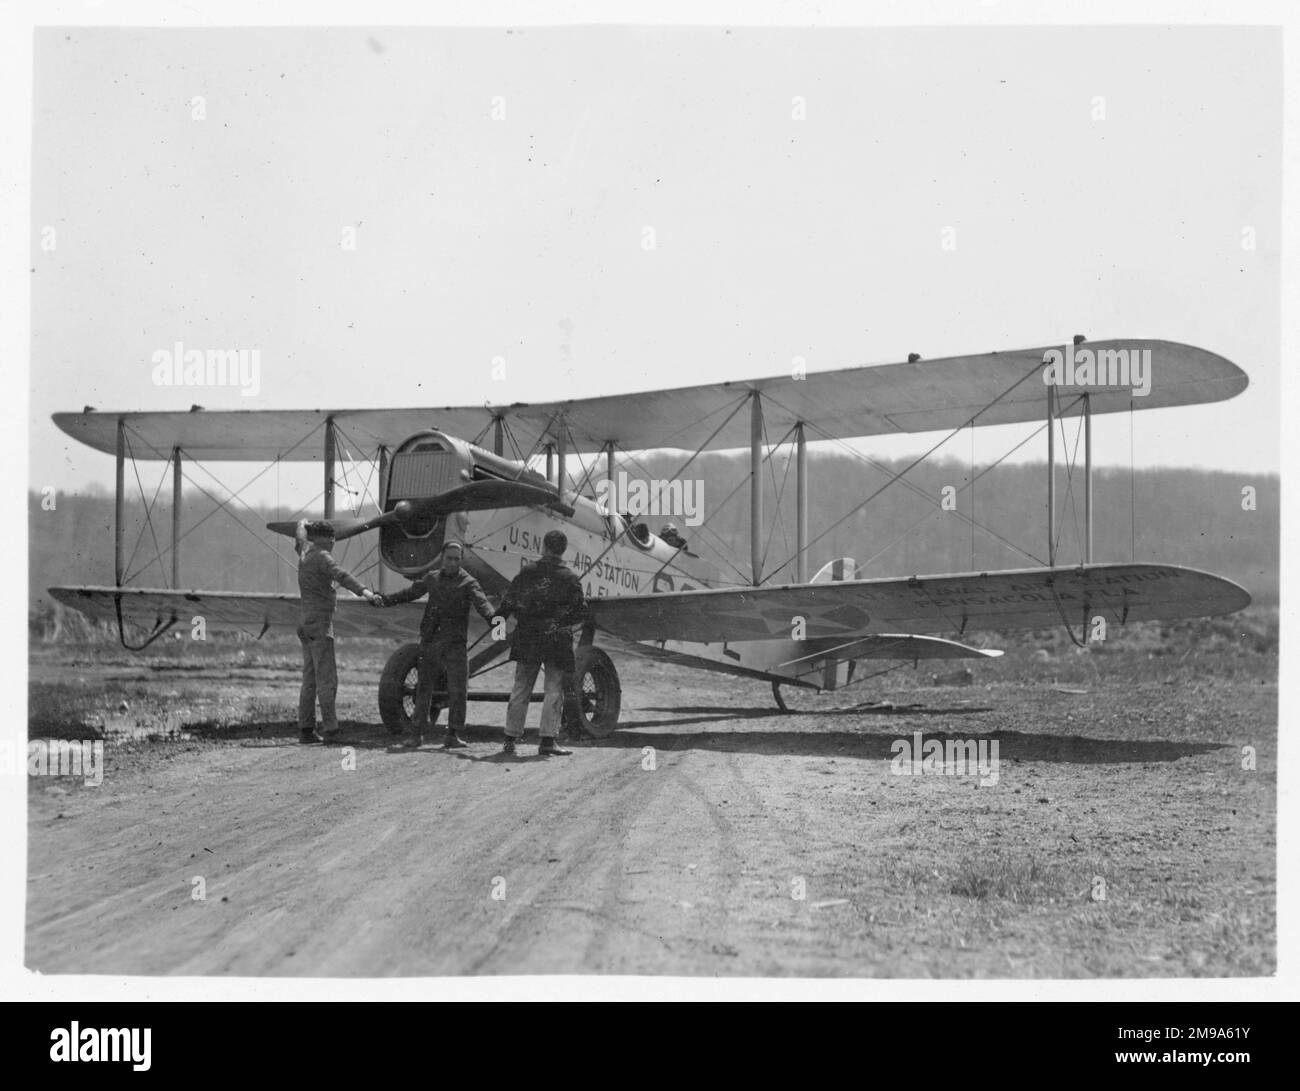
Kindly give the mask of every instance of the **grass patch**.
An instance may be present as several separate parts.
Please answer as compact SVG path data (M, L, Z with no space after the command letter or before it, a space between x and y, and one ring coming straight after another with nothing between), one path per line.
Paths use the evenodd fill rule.
M1022 905L1091 901L1095 878L1106 878L1103 870L1090 868L1068 869L1049 864L1034 856L1020 857L1003 855L964 861L958 868L946 891L957 896L984 901L998 899Z

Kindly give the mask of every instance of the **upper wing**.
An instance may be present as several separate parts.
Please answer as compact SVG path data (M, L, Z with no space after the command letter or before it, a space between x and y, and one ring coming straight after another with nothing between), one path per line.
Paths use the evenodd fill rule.
M674 640L706 643L791 637L796 618L804 618L803 635L809 639L837 637L843 640L871 634L1048 628L1067 623L1081 626L1100 614L1108 623L1227 614L1249 605L1250 595L1233 582L1188 568L1143 563L1015 570L977 574L858 580L789 586L690 591L596 599L590 605L596 626L626 640Z
M297 596L285 594L189 591L138 588L86 587L57 587L49 589L54 598L96 620L116 621L119 601L124 621L149 630L171 621L188 629L196 615L202 617L207 629L244 631L258 635L272 627L294 630L300 620L301 604ZM364 599L339 597L333 625L337 635L390 637L408 635L417 639L423 604L405 604L379 609L370 606Z
M1045 352L1060 345L810 373L798 381L789 376L554 402L490 406L389 409L58 413L53 420L64 432L99 451L115 452L118 417L127 421L132 458L166 460L177 446L198 460L261 461L320 461L324 445L315 434L332 417L343 438L364 451L393 447L419 430L435 427L461 437L476 437L502 416L524 448L566 431L571 450L596 451L608 440L628 451L657 448L724 449L749 446L751 424L746 411L727 416L750 391L761 392L767 431L780 435L799 422L815 424L819 438L836 439L954 429L973 419L981 426L1044 420L1047 394L1039 373ZM1245 389L1249 380L1241 369L1217 354L1174 341L1128 339L1090 342L1085 347L1095 352L1150 349L1152 357L1150 394L1134 397L1129 387L1096 385L1064 388L1063 410L1069 411L1073 396L1089 393L1092 414L1206 403L1229 398Z

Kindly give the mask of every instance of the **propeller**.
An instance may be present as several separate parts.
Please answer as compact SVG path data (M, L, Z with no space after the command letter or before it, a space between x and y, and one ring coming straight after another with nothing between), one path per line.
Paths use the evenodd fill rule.
M414 519L443 516L458 511L485 510L504 507L535 506L549 507L569 517L575 510L563 501L555 489L514 481L487 480L472 482L434 497L413 501L401 500L390 511L365 520L344 517L330 519L338 541L375 529L397 524L404 524ZM265 524L270 531L292 537L296 536L297 521L280 521Z
M338 517L328 520L334 529L335 540L343 540L387 524L382 522L394 513L389 513L385 516L380 516L364 521L352 518ZM290 537L296 537L298 521L279 521L266 523L267 530Z

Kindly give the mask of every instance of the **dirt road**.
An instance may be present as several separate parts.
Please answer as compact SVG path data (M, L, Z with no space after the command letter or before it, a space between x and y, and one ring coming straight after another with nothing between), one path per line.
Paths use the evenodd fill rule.
M100 807L77 814L71 801L52 823L45 863L76 857L80 866L46 868L33 859L32 875L44 893L30 920L30 958L38 968L147 973L319 974L615 972L724 972L746 944L761 961L766 929L782 947L807 928L808 904L792 900L787 879L803 871L797 831L765 820L765 799L747 779L741 754L657 752L654 770L639 746L583 748L567 759L539 759L525 746L519 760L499 759L496 741L475 742L468 753L393 753L372 733L353 730L355 771L342 748L305 748L289 741L185 751L151 776L93 789ZM206 901L191 898L193 876L206 880ZM763 835L737 835L753 823Z
M835 694L816 711L780 716L753 684L622 661L627 728L566 758L538 759L532 733L515 761L499 756L501 705L470 705L469 751L399 751L364 709L373 699L369 684L351 690L355 714L338 746L300 746L288 717L178 741L109 743L103 784L31 778L27 965L44 972L341 976L577 973L898 976L1041 976L1254 974L1273 968L1275 688L1256 681L1173 688L1155 681L1078 693L1008 681L972 688L918 688L903 695L916 707L854 709ZM1001 771L994 786L973 775L898 775L891 762L897 739L998 739ZM1242 771L1241 744L1257 747L1258 768Z

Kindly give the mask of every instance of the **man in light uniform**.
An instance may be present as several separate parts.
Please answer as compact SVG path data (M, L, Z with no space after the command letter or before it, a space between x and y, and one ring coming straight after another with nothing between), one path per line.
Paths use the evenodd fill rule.
M336 606L336 583L374 603L378 597L338 565L330 553L336 539L334 529L328 521L299 521L296 537L299 556L298 579L301 602L301 615L297 633L303 650L303 673L298 710L300 742L331 741L340 733L335 708L338 681L334 643L333 617ZM319 734L315 731L315 708L319 700L322 730Z

